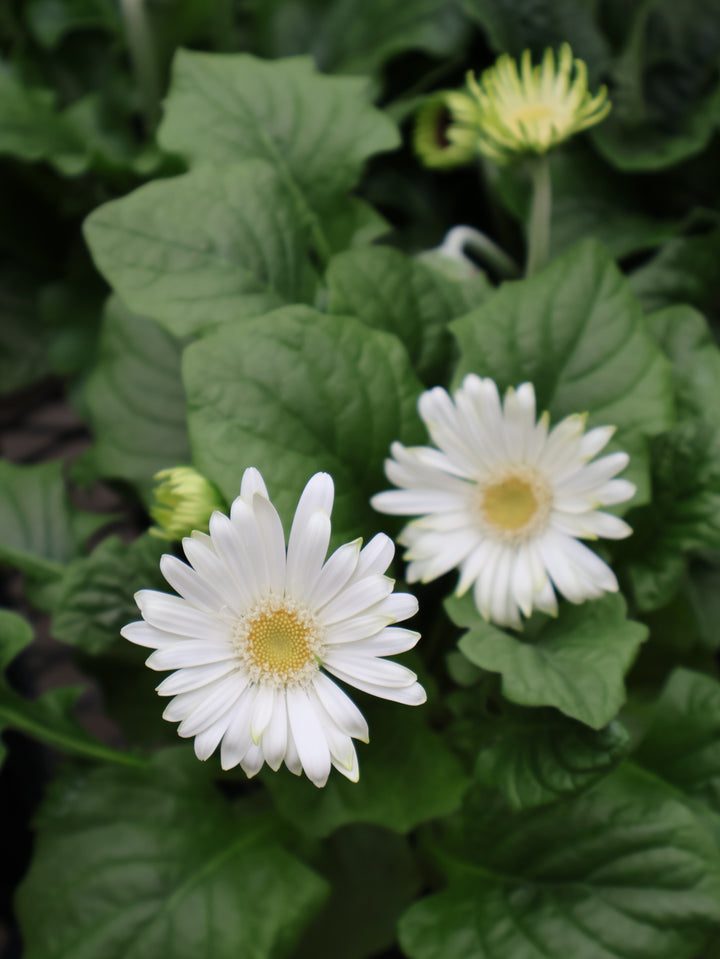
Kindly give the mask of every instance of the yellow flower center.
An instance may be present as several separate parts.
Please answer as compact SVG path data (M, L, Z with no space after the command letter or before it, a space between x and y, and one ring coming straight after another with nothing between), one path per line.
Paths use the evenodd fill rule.
M267 683L277 687L292 685L307 685L319 668L321 643L321 631L309 611L294 603L284 600L269 600L252 609L236 625L234 638L237 651L250 676L251 681Z
M504 539L519 541L527 538L544 524L550 511L551 499L550 491L544 479L534 470L522 467L480 488L480 512L483 519L492 529Z
M558 110L554 105L550 105L546 103L533 103L524 105L512 113L508 119L510 124L514 125L519 123L526 124L537 121L552 120L558 118Z

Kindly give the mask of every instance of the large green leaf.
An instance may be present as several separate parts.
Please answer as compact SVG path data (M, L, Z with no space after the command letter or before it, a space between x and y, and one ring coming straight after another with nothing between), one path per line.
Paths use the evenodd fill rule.
M720 683L713 677L680 668L673 672L664 689L654 706L652 722L636 755L638 762L693 798L704 802L717 813L720 813Z
M624 449L632 456L626 476L638 484L636 503L648 498L648 465L646 437L668 428L672 421L673 403L669 365L645 329L641 309L607 251L597 243L588 241L577 245L539 273L527 279L504 284L492 297L466 316L450 324L460 346L461 355L456 384L467 371L494 378L501 389L529 380L534 383L539 410L548 409L554 421L571 413L589 412L589 425L614 425L618 428L610 447Z
M100 767L84 775L71 775L56 783L37 820L37 838L32 866L18 893L17 908L23 930L27 959L97 959L156 959L160 954L184 959L204 953L218 959L272 959L288 955L303 928L325 896L326 884L275 840L266 821L241 808L236 814L214 789L193 756L180 763L174 751L157 755L150 766L136 771Z
M334 475L337 493L332 525L337 537L367 536L378 523L369 507L369 497L385 484L381 464L393 439L419 441L421 431L414 404L422 387L411 371L407 355L394 336L369 328L353 318L328 316L298 305L220 330L187 348L183 368L188 400L188 421L195 465L231 500L238 494L243 469L256 465L265 475L273 501L286 521L290 519L303 485L312 474L323 469Z
M489 291L489 285L483 274L470 281L454 281L432 267L389 247L369 246L346 251L332 258L325 277L329 288L329 313L355 316L371 327L394 333L402 340L421 379L433 383L442 378L451 355L453 344L447 328L450 320L466 312L484 299Z
M217 169L205 167L180 177L148 183L124 198L99 206L85 222L85 234L97 266L131 310L160 320L173 334L184 336L210 326L249 315L257 315L289 301L305 301L313 296L314 276L308 257L307 217L299 208L293 192L267 163L253 161Z
M364 825L354 825L337 830L325 844L321 865L323 874L332 882L331 894L323 909L306 931L292 959L337 959L341 948L342 959L369 959L392 945L396 937L396 922L399 915L413 900L420 888L422 879L407 838L381 828ZM346 933L352 928L352 936Z
M8 610L0 609L0 730L10 727L67 753L113 761L120 764L137 765L141 760L105 746L92 737L74 718L74 707L82 689L77 687L63 687L52 690L33 700L26 699L14 690L3 675L10 663L29 645L33 638L33 630L29 623L17 614ZM5 747L0 742L0 761L4 758Z
M717 263L720 256L720 229L703 235L676 238L666 243L652 260L632 273L630 280L631 287L647 311L655 310L681 303L689 304L703 311L715 312L720 302L720 283L718 279Z
M468 783L458 761L439 735L429 729L423 712L396 704L373 703L365 712L368 717L371 738L369 747L358 746L360 773L358 784L339 776L331 776L326 786L320 791L305 778L267 774L265 780L280 814L296 823L300 821L307 835L325 836L342 826L353 823L366 823L384 827L400 833L407 833L420 823L454 812L459 807Z
M321 69L346 73L367 74L376 72L391 58L407 50L421 49L438 56L448 55L466 39L465 25L456 4L450 0L410 0L401 4L388 0L345 0L331 5L322 0L302 0L289 4L284 0L265 0L255 10L255 28L264 54L271 57L310 52Z
M524 706L553 706L568 716L599 730L616 716L625 699L624 677L647 634L645 626L627 619L624 600L617 594L609 594L601 599L576 606L565 605L556 621L547 619L534 636L528 639L508 633L480 619L479 613L475 622L459 641L460 650L473 663L483 669L502 674L502 693L511 701ZM446 602L449 615L463 626L468 624L459 600L452 598Z
M478 791L467 811L467 825L462 852L467 868L458 863L448 889L414 904L400 921L400 942L410 959L554 959L561 956L589 959L692 959L720 919L720 858L711 838L678 793L647 774L628 766L574 800L510 816Z
M104 653L119 642L121 627L137 617L137 608L133 598L135 591L144 588L167 588L159 569L159 559L168 544L146 533L128 547L115 535L102 541L89 556L74 560L67 566L61 579L57 599L54 606L51 631L55 637L90 654Z
M0 460L0 562L16 565L29 575L40 578L55 578L61 571L60 564L67 561L80 550L84 542L93 532L113 518L105 514L94 514L77 509L72 505L65 486L61 461L52 461L27 467Z
M99 346L98 361L86 385L85 402L96 441L93 451L93 463L101 476L126 479L137 484L148 494L155 471L190 461L185 410L185 400L180 371L181 345L153 320L131 313L117 297L112 297L106 306Z
M575 55L584 59L589 65L594 76L607 58L607 42L598 28L597 17L598 0L533 0L532 4L521 0L462 0L463 7L469 16L478 21L486 33L490 44L497 53L507 52L518 58L527 47L539 56L548 46L557 48L562 42L569 42Z
M616 721L597 731L565 718L551 710L514 710L493 724L494 736L492 743L479 754L475 772L480 782L500 788L513 809L520 810L549 803L589 787L615 767L627 752L629 737L625 729Z
M665 308L647 318L647 328L672 364L678 419L706 419L713 421L720 403L720 352L704 317L693 309L683 306Z
M622 558L629 563L629 572L638 605L645 611L664 606L672 596L685 567L686 553L702 548L720 550L720 429L706 422L689 420L679 425L671 431L654 439L652 444L654 497L652 503L633 512L630 518L635 532L632 542L627 543L621 554Z
M720 23L715 0L689 0L682 4L667 0L649 0L629 8L623 4L621 17L626 31L624 46L609 69L609 82L613 109L610 115L592 134L595 144L607 159L622 170L656 170L674 164L704 149L717 127L720 90L717 80L717 60L720 53Z
M268 62L246 54L210 54L180 50L176 55L170 92L159 134L160 145L195 162L232 163L242 159L258 158L271 165L280 181L300 195L314 208L324 205L327 199L343 194L356 185L366 159L376 153L395 148L399 143L398 131L389 119L366 102L367 81L356 77L326 77L316 73L311 58L304 57Z

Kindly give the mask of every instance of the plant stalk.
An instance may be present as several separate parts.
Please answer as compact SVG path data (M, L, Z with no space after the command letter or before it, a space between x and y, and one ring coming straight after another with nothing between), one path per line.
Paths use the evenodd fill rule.
M551 201L552 196L549 160L544 154L531 161L530 172L532 187L532 199L527 234L527 252L526 275L531 275L543 267L549 258Z

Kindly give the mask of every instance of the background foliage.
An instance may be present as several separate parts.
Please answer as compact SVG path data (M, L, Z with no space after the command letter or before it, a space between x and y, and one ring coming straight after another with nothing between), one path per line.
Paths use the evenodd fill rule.
M10 427L18 404L49 389L72 406L88 439L81 458L12 455L0 461L0 562L6 570L0 616L0 716L5 810L21 837L31 811L33 836L8 857L3 916L11 954L34 959L181 959L198 956L454 959L716 959L720 952L720 686L717 669L720 550L720 355L715 344L720 310L720 13L714 0L402 0L147 1L148 37L116 0L11 0L0 7L0 385ZM468 600L447 599L453 578L419 589L422 641L408 660L429 690L429 705L417 711L358 698L373 738L360 752L360 783L332 777L323 791L283 770L255 782L198 761L165 723L140 651L120 639L119 627L135 617L134 590L162 586L157 563L164 546L144 531L155 471L191 462L231 501L245 466L259 466L286 523L309 475L326 468L336 479L335 541L399 528L370 510L368 498L386 485L381 466L391 441L423 442L416 397L429 384L455 385L468 370L493 377L502 388L530 379L553 418L587 411L590 424L616 424L613 448L628 450L638 494L625 513L634 537L601 550L620 576L622 594L531 619L523 635L486 624ZM411 152L412 115L425 96L489 65L500 52L540 51L565 41L587 62L592 84L607 83L614 109L607 121L553 155L552 262L531 278L506 282L490 267L461 280L426 255L458 221L484 230L522 264L530 185L523 164L501 169L484 162L448 174L425 171ZM33 669L32 636L49 630L64 658L79 665L84 682L47 689ZM75 707L90 679L113 728L79 722ZM101 487L115 490L115 512L83 508L78 493Z

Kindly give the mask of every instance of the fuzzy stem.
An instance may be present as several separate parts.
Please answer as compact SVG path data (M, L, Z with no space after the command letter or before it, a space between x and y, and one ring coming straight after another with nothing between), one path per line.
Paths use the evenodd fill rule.
M437 251L453 259L468 259L464 252L466 248L473 252L479 260L487 265L503 278L517 277L520 272L518 267L511 257L489 237L477 229L468 226L460 225L449 230Z
M549 257L551 201L552 197L550 169L547 155L542 155L531 161L530 170L533 191L527 237L527 252L526 275L531 275L544 266Z
M143 0L121 0L121 7L129 49L138 86L144 102L144 111L149 130L154 130L161 116L159 70L155 45Z

